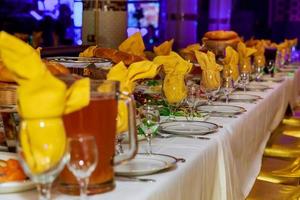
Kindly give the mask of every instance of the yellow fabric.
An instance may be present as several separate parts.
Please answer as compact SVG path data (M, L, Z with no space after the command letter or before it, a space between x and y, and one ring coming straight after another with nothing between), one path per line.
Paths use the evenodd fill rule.
M125 41L121 43L118 49L123 52L124 52L138 56L145 57L144 51L145 49L145 47L142 36L140 32L137 32L131 36L125 40Z
M155 45L153 49L154 53L158 56L169 55L172 50L172 46L173 46L174 39L171 40L167 41L166 41L159 45L157 48Z
M120 90L123 92L129 93L130 94L134 92L136 81L142 79L154 78L158 73L160 68L160 65L154 64L153 62L149 61L141 61L131 64L128 69L127 69L123 61L112 67L107 75L107 79L110 80L119 81L120 83ZM127 130L128 128L128 113L126 105L124 101L119 101L118 106L117 130L117 133L121 133Z
M98 47L96 46L91 46L89 47L79 54L79 57L94 57L94 50Z
M183 53L188 53L200 50L201 49L201 45L199 43L195 43L195 44L188 45L187 47L181 50Z
M163 86L163 90L165 95L168 102L172 104L181 102L186 96L187 92L184 79L186 74L187 74L191 71L193 64L188 61L185 60L176 53L172 51L169 55L165 56L158 56L152 61L155 63L159 65L163 65L163 68L166 75L165 76Z
M16 38L4 32L0 32L0 54L5 66L16 76L16 81L19 85L17 90L18 100L18 111L23 120L25 125L20 130L20 140L21 144L24 149L24 153L25 159L31 171L35 173L40 173L56 165L60 160L64 152L66 141L65 133L62 125L62 121L60 117L64 114L72 112L88 105L89 101L89 79L82 79L78 81L68 90L65 84L51 75L41 60L37 52L27 44ZM48 150L40 150L41 144L48 145ZM38 126L39 119L44 121L43 126ZM41 162L42 157L47 158L48 162Z
M230 76L231 76L234 81L236 81L238 79L239 75L238 63L239 61L239 57L238 53L231 47L229 46L225 48L226 53L226 57L224 59L224 71L228 71Z
M245 44L243 42L239 42L238 45L239 60L240 70L243 72L249 72L249 74L252 70L251 63L251 58L250 56L254 54L257 50L253 48L247 48Z
M222 69L222 67L216 63L215 55L213 52L209 51L206 53L208 54L198 51L195 52L197 60L202 70L202 82L203 86L207 89L215 89L220 87L221 85L221 79L220 72Z
M254 62L255 66L260 67L264 67L265 65L265 57L264 55L265 51L265 47L263 42L261 41L260 41L256 44L255 49L257 50L254 54Z

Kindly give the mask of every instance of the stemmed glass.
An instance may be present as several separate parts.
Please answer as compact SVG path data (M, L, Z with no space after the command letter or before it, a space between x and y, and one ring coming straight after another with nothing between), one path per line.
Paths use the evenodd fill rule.
M162 92L162 96L164 100L168 105L169 110L170 112L168 120L176 120L175 114L177 110L183 102L186 97L186 90L185 82L184 80L184 85L173 83L175 84L170 84L168 87L168 91L164 91L164 87L163 86ZM185 91L183 91L184 89Z
M151 156L152 152L152 147L151 143L153 134L156 132L159 126L160 118L160 114L156 106L154 105L145 105L140 108L140 112L139 114L140 118L140 122L139 127L142 131L146 138L148 143L148 149L147 151Z
M249 82L250 76L249 72L245 71L242 71L240 74L240 79L243 87L243 91L246 92L247 86L247 85Z
M226 102L228 105L229 101L229 95L233 92L234 88L234 82L232 78L230 77L225 77L223 81L223 92L226 98Z
M63 124L61 118L50 118L48 119L22 119L20 126L20 141L17 145L17 149L20 162L25 172L30 179L37 185L37 189L39 193L39 200L49 200L51 197L51 191L52 183L63 169L65 165L69 160L69 154L68 147L66 143Z
M79 135L74 137L68 138L68 142L70 153L70 160L67 164L68 169L71 171L76 178L79 184L80 188L80 199L83 200L87 199L87 193L89 178L92 173L95 169L97 165L98 161L98 150L95 138L93 136L85 135Z
M207 103L208 105L212 105L212 103L215 99L220 90L221 86L221 85L220 81L215 81L213 76L209 75L211 76L207 76L207 80L204 82L203 80L201 83L202 89L204 90L206 98L207 98ZM208 83L210 83L215 83L212 85Z
M185 100L186 103L190 109L190 111L188 115L187 113L187 118L191 118L192 121L195 115L195 109L199 101L200 97L200 86L196 84L193 83L187 86L188 91L187 92L187 96Z

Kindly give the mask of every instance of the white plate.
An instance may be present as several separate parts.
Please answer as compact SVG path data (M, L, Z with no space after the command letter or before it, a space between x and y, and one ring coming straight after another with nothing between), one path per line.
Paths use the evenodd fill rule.
M229 95L229 100L238 101L255 101L259 99L260 99L262 98L256 95L246 94L240 94L236 93L234 94ZM221 96L220 99L222 100L226 100L226 97L225 96Z
M159 127L159 131L171 134L184 135L202 135L214 132L218 130L218 125L217 125L213 123L202 121L168 121L170 122L165 122L161 123Z
M269 89L271 88L265 85L253 83L252 84L248 84L246 87L247 90L254 91L260 90L260 91ZM240 89L243 89L243 86L239 86Z
M275 76L276 77L271 77L270 75L266 75L262 77L261 80L266 81L276 82L280 82L284 80L284 78L283 77L279 77Z
M174 157L166 155L156 154L148 155L150 154L137 154L134 159L131 160L122 164L115 166L114 170L117 175L130 176L137 176L153 174L159 172L163 170L169 169L175 166L177 161Z
M294 72L295 70L295 68L281 67L283 68L278 68L278 71L283 72Z
M29 180L25 180L23 181L18 181L10 182L0 183L0 194L6 193L10 193L19 192L30 190L35 188L35 184L31 181ZM0 152L0 159L3 160L14 159L18 159L16 154L12 153L4 152Z
M202 106L198 106L197 109L199 111L210 113L216 113L233 114L239 114L246 111L243 107L228 105L200 105Z

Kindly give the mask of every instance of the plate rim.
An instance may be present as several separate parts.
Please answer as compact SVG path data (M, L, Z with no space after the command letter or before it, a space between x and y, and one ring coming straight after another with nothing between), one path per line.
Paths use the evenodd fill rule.
M257 95L250 94L236 93L232 93L234 94L230 94L229 96L229 100L238 100L247 101L251 101L255 100L255 101L260 99L264 99L263 98ZM232 96L233 95L242 95L255 97L255 99L231 99L230 96ZM226 98L225 95L221 95L220 98L220 99L224 100Z
M197 111L198 109L198 107L205 106L221 106L234 107L238 108L243 111L237 112L215 112L218 113L226 114L224 113L229 114L239 114L243 113L247 111L246 109L240 106L234 105L227 105L218 104L214 105L200 105L196 106ZM205 112L208 113L212 113L210 112ZM215 113L214 111L213 113Z
M174 156L164 154L154 153L150 154L146 153L137 153L135 157L131 160L128 161L120 165L125 165L136 158L136 156L152 156L167 157L170 159L174 160L168 164L168 163L163 167L162 167L159 169L145 171L141 172L142 171L134 172L119 172L115 169L117 169L117 167L114 168L115 174L119 176L141 176L155 174L161 172L165 170L170 169L176 166L177 160ZM147 160L146 158L145 160Z
M183 132L180 133L170 132L163 130L162 130L160 125L162 124L175 122L179 122L196 123L200 123L209 124L215 126L215 129L213 129L209 131L193 133L188 133L183 135L204 135L215 132L218 130L219 126L216 124L211 122L203 121L195 121L181 120L177 120L175 121L168 121L162 122L159 124L158 131L167 132L169 134L178 135L182 135Z

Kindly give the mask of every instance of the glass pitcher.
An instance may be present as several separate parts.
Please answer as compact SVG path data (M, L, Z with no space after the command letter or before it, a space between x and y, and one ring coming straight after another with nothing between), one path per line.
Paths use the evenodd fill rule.
M98 164L91 176L88 188L88 194L100 193L112 190L115 186L114 179L114 171L113 166L119 164L124 161L132 159L135 155L137 151L137 138L135 126L135 105L132 97L122 93L119 90L119 83L115 81L101 80L91 80L90 84L91 94L89 105L78 111L68 114L63 117L66 132L67 136L84 135L92 135L95 137L99 154ZM129 145L129 149L120 155L115 155L115 143L117 122L118 106L118 100L125 100L128 110L128 125ZM79 186L76 179L70 171L65 167L59 178L60 184L59 188L61 192L72 194L79 194Z

